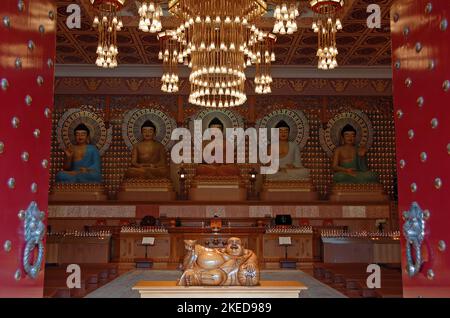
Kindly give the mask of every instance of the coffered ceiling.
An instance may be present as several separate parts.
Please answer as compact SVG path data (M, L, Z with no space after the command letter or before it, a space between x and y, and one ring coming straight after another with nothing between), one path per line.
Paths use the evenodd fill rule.
M391 53L389 11L393 0L348 0L346 6L342 12L343 30L338 33L337 42L339 51L338 60L339 66L356 67L389 67L391 63ZM96 58L97 38L97 33L91 26L94 15L88 0L58 0L57 63L62 64L94 64ZM133 64L160 65L158 58L159 44L154 34L144 33L138 30L138 18L136 1L129 1L121 13L125 27L118 35L119 54L118 59L119 64ZM277 58L275 65L293 65L305 67L316 65L317 35L311 30L312 14L309 10L305 10L299 19L299 31L292 35L278 36L275 52ZM66 26L67 8L71 3L78 3L81 8L81 29L70 29ZM366 7L375 2L381 7L382 25L380 29L371 29L367 27L366 21L369 14ZM174 17L163 17L163 28L174 28L178 24ZM259 27L269 30L273 22L273 18L262 18Z

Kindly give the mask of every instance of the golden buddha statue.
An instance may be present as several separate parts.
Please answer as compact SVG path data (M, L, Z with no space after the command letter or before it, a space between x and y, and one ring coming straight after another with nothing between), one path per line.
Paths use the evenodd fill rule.
M253 251L243 248L241 239L234 237L228 239L227 244L224 248L213 249L204 247L194 243L197 241L189 240L184 241L187 253L184 259L183 266L184 271L178 282L179 286L254 286L259 284L260 274L257 258Z
M132 157L131 161L132 167L130 167L126 173L126 178L142 178L147 179L168 178L169 174L169 170L167 164L167 155L165 147L159 142L154 139L156 132L156 127L151 121L147 120L141 127L141 132L143 139L142 141L134 145L132 152Z
M196 169L196 176L216 177L240 176L240 169L236 166L232 164L218 163L209 164L205 163L201 163ZM224 126L222 122L217 118L215 118L209 123L208 128L215 129L213 128L219 129L224 136ZM224 149L226 144L225 138L224 137L222 149L218 149L221 153L217 155L222 158L224 158L225 153ZM202 152L207 144L215 142L213 138L212 141L203 141L202 146ZM210 155L216 156L215 151L216 147Z
M333 158L333 163L332 167L335 172L333 179L335 183L340 184L340 183L347 184L363 184L378 183L378 178L376 174L368 169L366 161L366 157L367 149L363 146L355 147L356 131L354 127L349 124L342 128L341 135L344 144L336 148Z
M190 199L194 201L242 201L246 200L247 194L243 178L242 178L239 166L234 164L220 163L207 163L205 160L202 164L198 164L195 169L195 176L193 180L189 194ZM216 128L222 132L223 143L214 141L217 136L212 135L212 141L202 141L202 147L203 159L209 156L216 158L221 158L225 161L226 140L223 136L224 125L218 118L214 118L207 126L212 129ZM211 152L206 155L203 152L212 147Z
M156 132L156 127L150 120L146 120L141 127L142 140L134 145L132 151L131 166L125 174L125 178L117 195L119 201L171 201L175 199L175 194L172 182L169 177L169 168L167 162L167 154L165 146L154 139Z

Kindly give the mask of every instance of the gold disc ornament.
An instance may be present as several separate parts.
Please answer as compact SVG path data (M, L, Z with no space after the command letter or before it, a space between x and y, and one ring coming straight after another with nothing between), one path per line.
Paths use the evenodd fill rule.
M60 149L65 150L70 145L76 145L74 130L79 124L83 124L87 126L89 130L90 144L95 145L97 148L101 156L107 151L111 144L112 140L112 126L107 128L103 118L93 106L84 105L79 108L72 108L63 113L57 124L57 138Z
M356 132L356 138L355 145L358 146L364 145L368 151L373 143L373 135L374 133L372 123L366 114L359 110L354 110L352 111L344 112L337 115L327 123L326 129L320 128L319 134L321 147L327 153L329 157L332 157L335 149L342 144L341 132L344 126L349 124L355 128Z

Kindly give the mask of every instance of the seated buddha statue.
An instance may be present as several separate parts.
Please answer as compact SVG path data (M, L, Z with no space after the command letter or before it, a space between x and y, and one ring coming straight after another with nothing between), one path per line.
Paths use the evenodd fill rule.
M90 132L88 127L81 123L74 130L76 145L71 145L64 151L65 157L63 171L58 172L56 176L56 183L102 183L101 168L101 161L99 152L95 146L90 144Z
M292 141L289 141L290 127L285 121L282 120L274 127L279 129L279 171L274 174L268 174L266 177L267 180L274 181L281 181L304 180L309 178L310 174L309 169L304 168L301 162L300 149L297 143Z
M289 141L290 127L283 119L274 127L279 129L279 169L277 173L266 175L262 188L261 197L263 201L303 202L310 202L318 199L318 194L315 190L310 177L310 171L301 164L300 148L296 142Z
M187 252L183 264L183 268L184 272L178 282L179 286L254 286L259 284L260 274L257 257L253 251L243 248L241 239L234 237L228 239L225 247L216 249L207 248L197 244L192 240L186 240L185 245Z
M365 184L378 183L378 178L376 174L368 169L366 161L366 157L367 149L363 146L355 147L356 132L355 128L349 124L344 126L341 132L341 136L343 141L343 145L336 148L334 154L332 167L335 172L333 179L336 184Z
M240 176L240 168L232 164L218 163L209 164L205 163L197 165L196 172L196 176L213 177L219 177ZM215 118L209 123L208 128L214 129L212 128L220 129L223 135L224 127L223 123L217 118ZM224 158L225 154L225 148L226 142L224 138L222 149L218 149L221 153L218 156ZM215 142L213 138L212 141L203 141L202 146L202 151L207 144ZM210 155L215 155L214 150Z
M168 178L169 174L169 170L167 164L167 155L165 147L159 142L154 139L156 132L156 127L151 121L146 120L141 127L142 141L134 145L132 151L132 157L131 161L132 167L130 167L126 173L126 178L140 178L149 179Z
M126 171L124 180L117 195L119 201L170 201L175 199L175 194L172 182L169 177L169 168L167 162L167 154L166 149L163 144L154 139L156 132L156 127L149 119L142 124L141 129L142 140L134 145L132 150L131 167Z

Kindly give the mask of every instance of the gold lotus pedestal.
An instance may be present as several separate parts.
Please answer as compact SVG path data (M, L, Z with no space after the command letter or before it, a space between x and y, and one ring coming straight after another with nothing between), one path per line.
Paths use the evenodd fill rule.
M304 284L296 281L261 281L258 286L188 286L177 286L176 281L140 281L131 289L139 291L141 298L299 298L301 292L308 289Z
M190 200L197 201L245 201L247 197L247 192L242 180L239 176L219 176L221 177L213 176L196 176L191 187L189 195Z
M385 193L382 185L378 183L371 184L335 184L332 188L330 196L330 201L339 202L383 202L388 201L388 197Z
M124 181L118 194L118 201L149 201L156 202L171 201L175 200L176 196L171 180L166 178L157 179L149 180L151 179L136 178L132 178Z
M309 202L318 200L318 194L315 190L310 180L292 181L272 181L266 180L263 185L263 188L261 194L261 199L264 201L269 201L298 202Z
M49 195L49 201L53 202L70 201L103 201L107 200L106 190L103 184L66 184L60 183L53 186L51 191Z

